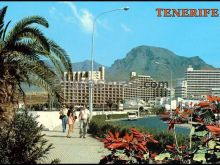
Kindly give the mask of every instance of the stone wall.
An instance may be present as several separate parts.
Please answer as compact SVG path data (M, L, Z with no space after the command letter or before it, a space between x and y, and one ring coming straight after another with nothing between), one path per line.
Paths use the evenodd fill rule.
M56 127L62 124L61 119L59 119L59 111L29 111L29 113L33 114L35 116L40 116L37 119L38 123L43 125L46 130L52 130ZM104 113L107 114L124 114L128 112L125 111L115 111L109 112L111 111L105 111ZM103 113L102 111L95 111L94 113L93 111L93 116L98 115L102 115ZM79 114L79 111L76 112L77 118ZM77 123L78 121L78 117L76 121Z

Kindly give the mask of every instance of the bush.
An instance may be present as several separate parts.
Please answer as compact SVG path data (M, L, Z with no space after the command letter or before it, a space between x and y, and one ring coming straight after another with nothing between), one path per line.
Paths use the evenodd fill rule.
M134 127L130 125L124 125L117 123L113 122L105 121L105 115L101 115L99 116L94 116L89 125L89 129L88 132L94 136L96 136L100 138L105 138L106 135L108 131L110 131L114 133L117 131L119 131L121 136L124 136L128 129ZM149 149L156 152L161 152L165 147L165 145L175 143L173 133L165 131L161 132L157 132L155 129L140 127L135 127L138 131L145 132L147 132L151 134L155 137L155 139L159 141L159 143L157 144L153 144L149 143ZM189 137L186 137L181 134L177 134L178 143L181 145L184 144L188 144L189 142ZM117 115L113 115L114 118L117 118Z
M158 115L162 114L166 111L165 108L166 107L162 107L158 108L154 107L151 109L152 114L154 114Z
M34 117L25 110L23 111L19 111L15 113L14 117L11 122L8 123L4 126L0 128L0 164L34 164L38 163L45 158L46 158L46 156L49 152L49 150L53 148L51 143L47 145L48 141L43 138L45 134L40 134L43 129L42 125L39 126L38 122L36 120L37 117ZM59 162L57 158L54 162Z

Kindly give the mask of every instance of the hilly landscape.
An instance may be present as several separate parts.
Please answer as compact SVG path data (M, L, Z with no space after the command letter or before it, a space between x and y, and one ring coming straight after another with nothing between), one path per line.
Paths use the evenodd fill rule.
M177 78L183 78L187 67L190 65L192 65L194 69L215 69L213 66L206 63L198 56L190 57L186 57L177 55L168 49L157 47L142 45L144 46L139 46L129 51L123 59L119 59L115 61L110 67L105 66L106 70L106 80L109 81L129 80L130 72L134 70L138 74L150 75L153 78L158 81L170 81L170 70L172 70L173 80L173 84ZM90 60L86 60L82 62L72 63L73 71L86 71L91 70ZM98 68L103 65L94 61L94 70L98 70ZM31 87L34 91L38 91L40 89L36 87ZM27 91L31 89L24 85L24 90ZM155 62L159 62L161 65L156 64Z
M148 46L139 46L129 51L123 59L119 59L114 62L110 67L106 67L106 80L111 81L125 80L129 80L129 76L131 71L135 71L139 74L149 75L156 80L165 81L170 81L170 70L172 70L173 80L184 77L184 73L189 65L192 65L194 69L214 69L214 67L204 62L201 58L197 56L191 57L186 57L177 55L170 50L158 47ZM88 60L80 63L73 63L73 70L77 69L78 70L90 70L90 64ZM94 63L97 69L102 64ZM155 62L159 62L161 65L156 64Z

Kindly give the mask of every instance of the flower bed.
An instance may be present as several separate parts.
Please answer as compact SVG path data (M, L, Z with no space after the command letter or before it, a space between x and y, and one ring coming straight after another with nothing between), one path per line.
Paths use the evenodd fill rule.
M126 132L131 128L134 126L124 125L114 122L104 121L106 120L106 116L104 115L100 115L98 116L94 116L89 125L89 127L88 132L94 136L94 137L101 138L105 138L108 132L110 131L114 133L114 132L119 131L119 132L121 136L125 136ZM156 152L157 151L159 152L163 150L167 144L173 144L175 140L174 141L174 137L172 133L165 130L165 131L159 133L152 129L148 128L136 127L137 130L141 132L146 132L151 134L157 139L159 143L155 144L148 143L148 148ZM188 144L189 138L184 136L180 134L179 136L177 133L177 138L180 145L183 144ZM116 115L112 115L112 119L124 118L126 116L124 115L120 115L114 114Z

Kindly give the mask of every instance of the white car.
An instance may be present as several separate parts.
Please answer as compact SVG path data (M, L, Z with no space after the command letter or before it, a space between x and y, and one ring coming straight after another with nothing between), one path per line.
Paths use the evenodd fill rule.
M128 112L128 120L137 120L138 116L137 117L137 112Z

